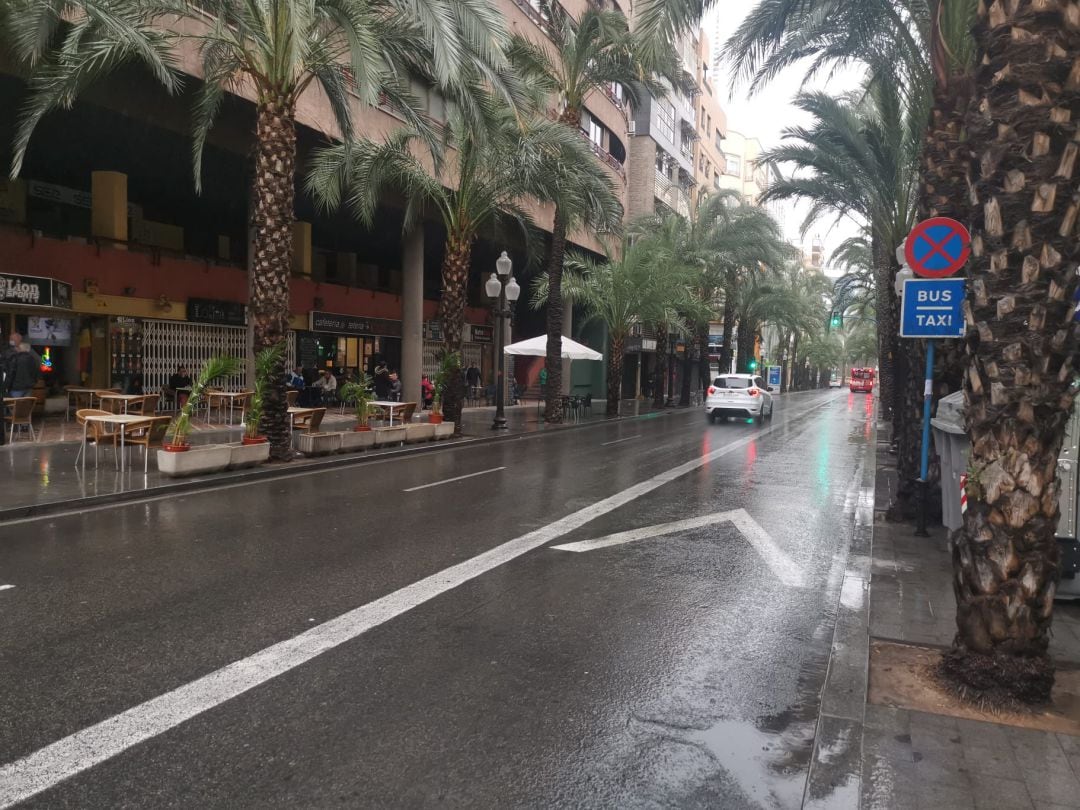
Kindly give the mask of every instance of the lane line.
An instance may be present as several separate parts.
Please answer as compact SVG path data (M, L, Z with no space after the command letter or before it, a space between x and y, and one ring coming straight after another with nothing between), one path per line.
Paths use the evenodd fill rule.
M601 443L600 446L607 446L616 444L634 439L641 438L641 434L637 434L637 435L626 437L611 441Z
M486 470L459 476L409 488L404 489L403 492L412 492L428 488L459 481L498 471L505 470L506 466L501 466Z
M10 584L6 584L4 585L0 585L0 591L11 589L15 588L15 586Z
M840 400L831 397L808 407L781 423L765 427L730 444L672 468L570 514L554 522L352 610L290 638L61 739L0 768L0 808L7 808L49 789L71 777L120 754L301 665L485 573L550 542L717 459L737 451L800 418Z
M733 524L756 551L781 582L790 587L805 587L805 578L801 569L744 508L709 514L688 519L615 533L592 539L568 544L552 546L552 549L579 553L642 540L670 535L725 522Z

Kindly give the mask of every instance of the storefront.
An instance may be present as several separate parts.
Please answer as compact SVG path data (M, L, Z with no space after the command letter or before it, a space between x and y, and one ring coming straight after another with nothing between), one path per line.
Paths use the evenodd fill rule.
M9 274L0 274L0 323L5 346L7 336L15 330L42 357L41 372L47 388L56 389L69 379L77 379L79 363L79 349L76 339L80 322L72 313L72 289L70 284L50 278Z
M657 346L656 338L639 335L632 335L625 340L624 348L622 392L625 398L652 397L653 380L656 363L655 355Z
M402 325L401 321L313 311L309 315L309 330L297 332L295 340L296 350L296 363L308 371L329 369L339 376L349 376L360 371L372 375L377 358L382 358L391 370L400 370Z
M462 340L463 370L473 366L481 370L481 378L485 386L494 379L494 327L486 325L465 324ZM444 340L439 320L425 322L422 372L432 378L438 373L439 363L439 354L444 346ZM508 373L512 374L512 358L508 358Z

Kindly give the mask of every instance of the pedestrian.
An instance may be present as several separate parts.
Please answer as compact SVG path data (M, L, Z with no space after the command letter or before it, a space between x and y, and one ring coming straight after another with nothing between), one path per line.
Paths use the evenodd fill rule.
M373 383L377 400L387 401L391 389L389 369L381 355L376 357L373 375Z
M28 343L22 342L18 345L16 354L10 364L11 368L11 382L9 386L9 396L15 398L30 396L33 387L40 377L41 358L33 351Z
M478 397L478 392L481 382L481 370L472 362L466 370L466 382L470 390L470 397L474 399Z
M389 401L398 402L402 401L402 396L403 386L396 371L389 374L390 389L389 387Z
M9 344L0 355L0 399L8 395L13 383L15 359L18 352L18 347L22 340L21 333L13 332L9 337ZM7 440L5 431L0 428L0 445L5 444ZM4 409L0 405L0 417Z
M427 374L423 374L421 381L421 397L423 405L423 409L429 409L432 407L434 395L434 386Z
M546 393L548 378L548 371L545 365L541 367L539 374L539 383L542 395L546 397Z

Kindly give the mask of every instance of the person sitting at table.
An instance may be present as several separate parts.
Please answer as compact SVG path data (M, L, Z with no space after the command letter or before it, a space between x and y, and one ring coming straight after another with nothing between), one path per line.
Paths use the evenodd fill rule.
M178 366L176 373L170 376L166 389L166 393L176 398L176 402L178 407L182 408L187 402L192 384L192 378L186 366L182 365Z
M326 369L321 372L320 378L314 383L314 387L320 389L323 397L324 401L329 401L337 389L337 380L331 370Z
M290 372L286 374L286 386L297 391L301 391L305 388L305 384L302 367L298 365Z

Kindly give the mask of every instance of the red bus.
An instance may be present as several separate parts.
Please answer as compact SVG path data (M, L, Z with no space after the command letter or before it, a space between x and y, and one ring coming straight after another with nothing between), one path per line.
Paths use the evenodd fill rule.
M853 368L850 373L849 382L849 391L857 393L872 393L874 381L875 372L873 368Z

